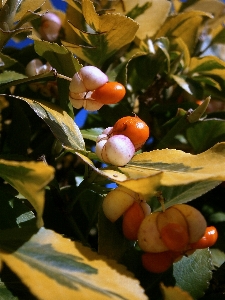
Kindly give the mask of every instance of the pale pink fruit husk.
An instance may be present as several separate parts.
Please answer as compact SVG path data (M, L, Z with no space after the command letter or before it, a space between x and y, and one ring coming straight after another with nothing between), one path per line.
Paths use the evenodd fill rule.
M127 164L132 158L135 152L135 149L133 144L129 138L123 135L115 135L111 137L110 137L104 147L102 151L102 157L104 161L106 161L110 162L110 164L117 166L123 166Z
M114 222L125 213L127 209L131 206L138 196L139 195L123 186L119 186L113 190L108 193L103 202L103 211L106 217L112 222Z
M158 214L162 213L160 212L155 212L145 217L141 224L139 228L138 235L138 242L139 246L143 251L148 252L152 252L154 253L167 251L168 249L161 239L157 226L157 220Z
M108 78L106 74L104 73L98 68L94 66L85 66L80 69L79 73L85 86L87 91L92 91L103 85L107 82L108 82Z

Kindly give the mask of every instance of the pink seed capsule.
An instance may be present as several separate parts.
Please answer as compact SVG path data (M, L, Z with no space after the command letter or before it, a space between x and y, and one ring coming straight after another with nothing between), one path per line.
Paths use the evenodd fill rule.
M111 137L110 137L105 144L102 150L101 156L103 160L104 161L116 166L122 166L127 164L132 158L135 152L135 149L133 144L129 138L123 135L115 135Z
M82 67L79 72L81 78L85 86L88 91L92 91L103 85L107 82L108 82L108 78L106 74L104 73L98 68L94 66L84 66L86 67Z
M101 70L96 67L92 66L86 66L81 68L78 72L74 74L70 83L69 90L74 93L80 93L92 91L108 82L108 77Z
M56 41L59 35L59 34L62 24L61 19L55 14L50 12L43 15L41 22L41 25L39 29L39 33L40 33L42 39L47 41L52 42Z

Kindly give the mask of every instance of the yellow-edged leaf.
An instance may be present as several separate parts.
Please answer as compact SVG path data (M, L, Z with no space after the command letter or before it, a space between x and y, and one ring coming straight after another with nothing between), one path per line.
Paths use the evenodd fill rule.
M133 1L124 1L122 6L120 0L116 7L116 10L121 13L126 14L129 12L137 5L140 7L147 3L148 2L150 3L149 7L145 10L143 14L141 14L135 18L135 20L140 26L136 34L137 38L141 40L145 39L147 37L151 37L156 34L156 33L160 28L168 16L170 11L171 5L170 1L164 0L150 0L152 1L143 0L135 1L131 0Z
M43 119L50 128L53 133L57 139L61 142L64 147L75 150L85 150L85 144L81 133L79 128L71 117L62 109L60 107L48 102L42 101L35 101L27 98L14 96L16 98L27 102L37 115Z
M67 41L62 43L72 52L79 57L88 62L96 65L100 65L108 58L118 50L125 45L129 43L134 39L138 26L137 22L125 16L118 14L109 13L98 15L95 10L93 3L89 0L82 0L82 7L83 15L87 24L92 28L94 32L83 32L77 29L72 25L71 25L75 32L84 40L85 44L81 46L75 45Z
M182 54L182 58L184 66L185 67L189 66L190 62L190 54L189 50L187 46L181 38L178 37L174 39L171 39L171 47L173 50L177 50Z
M133 179L137 179L149 176L155 176L157 173L162 172L160 181L162 185L167 186L181 185L206 180L221 181L225 181L225 142L217 144L213 147L206 151L197 155L193 155L179 150L170 149L156 150L149 152L138 154L124 167L119 169L129 177L129 173Z
M17 21L19 20L29 11L35 11L39 9L45 2L44 0L40 0L32 1L28 0L24 0L22 1L18 1L18 8L15 16L15 20L13 21Z
M175 11L178 12L179 12L180 8L181 8L182 2L179 0L172 0L173 6Z
M193 298L187 293L189 292L184 291L180 288L176 286L174 287L171 286L167 287L162 283L160 284L163 295L163 299L166 300L173 300L177 299L182 300L193 300Z
M187 46L190 52L192 52L197 41L197 35L199 30L199 26L201 25L205 17L209 18L211 15L207 13L198 11L191 11L189 12L181 13L177 15L169 17L159 30L156 35L156 39L157 38L164 36L171 38L172 37L176 38L177 37L182 38L182 39Z
M14 161L0 160L0 176L11 185L29 201L37 212L37 225L40 226L42 225L42 220L41 218L43 213L44 205L45 197L44 199L45 189L46 185L53 179L54 175L54 167L49 166L42 162L20 162Z
M208 25L210 26L210 30L214 27L215 27L223 23L225 19L223 12L225 8L225 4L221 1L213 0L202 0L200 1L195 1L195 3L189 6L184 10L187 11L193 11L193 10L197 11L201 11L212 14L214 16L213 17L210 21L209 19Z
M193 57L191 58L189 67L187 70L189 73L196 74L200 73L201 74L216 75L220 77L224 77L225 75L225 62L215 56L206 56L204 57Z
M155 195L156 192L161 182L162 172L157 170L156 170L150 174L140 171L141 176L137 177L136 175L136 171L129 168L130 169L124 168L118 168L123 170L123 172L119 172L118 170L108 169L100 169L96 168L91 160L85 156L79 153L76 153L80 158L99 174L114 182L118 184L126 187L136 192L141 194L147 199Z
M138 281L133 276L124 266L117 264L114 260L109 260L93 251L89 248L85 247L80 243L71 241L52 231L42 228L26 242L16 250L11 249L6 234L0 232L0 249L4 249L0 253L0 257L8 266L22 281L38 299L47 300L57 299L58 300L72 299L87 300L105 300L109 299L128 300L148 300ZM6 242L8 251L4 247Z

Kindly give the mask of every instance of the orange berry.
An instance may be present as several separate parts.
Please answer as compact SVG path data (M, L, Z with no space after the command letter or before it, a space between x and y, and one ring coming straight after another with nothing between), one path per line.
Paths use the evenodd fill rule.
M194 249L202 249L207 248L213 246L216 242L218 237L218 233L216 228L213 226L209 226L211 227L207 227L205 232L204 236L197 241L197 242L190 244L191 248Z
M94 90L91 96L91 98L101 103L106 104L114 104L118 102L124 97L126 92L125 87L121 84L117 82L108 82Z
M142 208L138 202L134 201L134 202L123 215L123 220L122 227L124 236L129 240L137 240L138 231L141 223L143 220L145 216L144 212Z
M182 251L186 249L189 241L189 237L187 229L183 226L177 223L168 223L167 225L162 228L160 232L161 236L162 239L164 243L168 248L169 249L173 251Z
M172 251L167 251L163 252L155 253L147 252L142 254L142 264L145 269L153 273L160 273L164 272L169 269L172 266L174 259L173 255L174 256Z
M144 143L145 143L149 136L150 132L148 125L138 117L137 116L131 117L132 116L128 116L120 119L115 123L112 130L112 134L114 135L121 134L126 136L131 140L134 145L136 150L140 149Z

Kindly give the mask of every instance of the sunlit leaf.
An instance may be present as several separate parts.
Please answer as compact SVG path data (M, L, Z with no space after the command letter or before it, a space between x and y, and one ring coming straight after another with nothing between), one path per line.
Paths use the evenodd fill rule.
M156 33L160 28L168 16L171 6L170 2L165 0L153 0L149 1L145 0L137 1L138 0L132 1L124 1L122 6L120 0L117 4L116 8L118 12L129 15L129 12L133 10L136 5L141 6L142 6L148 2L150 3L149 7L145 10L143 14L140 15L135 18L135 22L136 20L140 26L136 34L137 38L141 40L145 39L147 37L151 37L156 34Z
M224 44L225 42L225 30L223 26L221 29L222 30L220 30L216 32L214 30L215 35L214 35L212 40L211 43L214 44L218 43L220 44Z
M180 76L175 75L171 75L171 76L178 85L184 89L187 93L192 94L194 93L192 85L188 81L187 79Z
M216 75L218 70L225 70L225 62L218 58L214 56L206 56L204 57L192 57L190 61L190 64L188 68L188 72L189 74L200 73L214 74Z
M220 24L224 21L225 17L220 13L225 9L225 5L222 1L208 0L202 0L200 1L194 1L194 3L189 3L192 4L188 6L185 10L186 11L201 11L212 14L213 16L213 18L209 20L208 24L210 24L210 28L213 28L213 24L215 26Z
M118 169L122 169L123 173L119 172L116 168L115 170L106 168L104 169L100 169L96 168L91 160L85 156L81 154L77 153L83 160L85 162L93 169L99 174L114 182L118 184L126 187L138 193L140 193L147 199L155 195L156 191L160 184L161 177L162 175L160 171L156 170L154 173L150 174L143 174L138 178L137 179L136 172L132 173L132 170L124 168L120 168Z
M182 55L183 66L184 68L188 66L189 66L190 62L190 53L188 48L186 44L183 40L182 38L178 37L174 39L171 39L170 44L171 50L175 50L180 52Z
M171 286L167 287L163 284L161 284L161 288L163 295L163 299L166 300L172 300L176 299L183 300L193 300L193 298L185 291L184 291L178 287L173 287Z
M197 155L193 155L179 150L170 149L156 150L135 155L131 161L124 167L119 169L128 176L132 175L132 177L137 179L157 174L157 173L162 171L161 184L167 186L179 185L192 183L204 180L223 181L225 178L225 158L223 161L223 157L225 154L225 143L219 143L208 150Z
M41 219L44 207L44 200L45 188L48 183L53 179L54 175L54 168L45 164L42 162L18 162L14 161L0 160L0 176L11 185L29 201L37 212L38 222L39 227L41 223Z
M29 240L12 253L13 247L9 240L10 232L7 237L5 232L0 233L0 247L3 251L0 252L0 257L10 268L14 272L19 276L22 281L30 290L36 296L44 300L59 299L109 299L110 296L113 299L141 300L147 299L137 280L133 278L133 275L125 269L125 267L103 257L78 243L65 238L49 230L43 228ZM17 240L22 239L21 235L18 230L17 236Z
M174 276L176 281L176 285L180 287L182 290L187 291L194 299L198 299L203 295L209 284L209 282L212 277L212 268L211 255L208 249L202 250L197 250L191 255L187 257L184 256L181 260L174 264L173 271Z
M18 1L18 6L17 11L15 17L15 21L21 20L22 17L29 11L35 11L43 5L45 1L43 0L38 0L32 1L28 0L24 0L22 1Z
M86 44L82 46L75 45L70 43L66 41L62 43L71 51L76 55L87 62L94 65L101 66L104 61L111 56L122 47L132 41L138 28L138 24L131 19L119 14L105 13L107 14L98 15L95 10L93 3L89 0L82 0L82 9L84 17L86 22L94 31L93 33L83 32L79 30L71 24L74 31L83 39Z
M83 138L78 127L71 117L63 110L59 107L51 103L45 102L39 102L25 98L19 97L14 98L20 99L26 101L35 112L38 116L42 118L50 128L57 139L61 142L63 146L75 150L85 150L85 146Z
M222 89L219 83L217 82L219 81L214 80L214 79L207 76L193 76L192 79L196 81L201 83L203 85L208 85L212 86L217 89L221 91Z
M187 46L191 54L193 52L195 44L196 44L196 38L198 33L199 27L202 23L205 17L206 18L210 17L210 14L198 11L190 11L192 12L187 12L178 14L173 16L170 16L161 27L158 32L157 31L156 37L160 37L165 36L169 38L176 37L182 38L182 39Z

